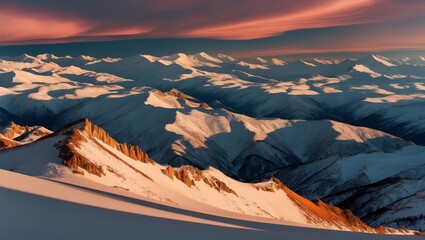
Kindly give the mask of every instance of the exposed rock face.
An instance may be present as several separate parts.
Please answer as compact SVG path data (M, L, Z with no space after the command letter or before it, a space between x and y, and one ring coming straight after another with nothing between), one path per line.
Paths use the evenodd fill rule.
M21 145L18 142L11 140L8 138L4 137L4 135L0 134L0 150L4 150L3 149L15 147Z
M74 147L78 147L80 142L85 140L80 131L76 129L72 129L70 136L66 141L60 148L60 153L59 157L62 159L62 163L73 170L75 173L84 174L78 169L81 168L92 174L96 175L100 177L105 174L101 166L99 166L93 163L88 159L80 154Z
M4 149L18 146L34 141L51 133L50 131L42 127L36 126L32 127L28 126L23 126L19 125L14 122L10 122L5 126L0 128L0 150Z
M321 222L325 221L333 225L339 226L341 228L348 226L354 231L376 232L382 234L388 233L407 232L406 229L397 230L381 226L377 228L373 228L364 223L361 219L357 217L349 210L344 210L334 206L325 203L319 200L313 200L311 201L302 197L285 186L279 179L272 177L268 182L256 184L253 185L257 190L274 192L278 190L283 190L292 201L301 208L305 210L305 215L310 222Z
M270 192L274 192L277 190L285 189L286 187L280 180L274 177L271 177L269 181L265 183L253 184L253 187L259 190Z
M202 172L198 169L194 167L190 166L184 166L180 168L176 168L174 171L174 176L178 179L183 182L189 187L196 186L195 181L200 181L202 178Z
M163 174L167 176L172 179L174 179L174 168L170 166L167 166L166 169L163 169L161 170Z
M196 182L203 181L208 185L213 188L220 192L222 191L233 194L237 196L236 192L232 189L228 187L225 183L213 176L208 177L204 175L202 171L192 166L184 166L177 168L173 168L170 166L168 166L164 169L162 169L163 174L173 179L175 177L184 183L189 187L196 186Z
M207 103L199 101L199 100L180 91L174 88L167 92L163 92L159 91L156 93L171 96L172 96L178 99L186 100L187 105L189 106L196 107L200 107L204 109L211 109L211 108Z
M60 158L63 160L62 163L72 169L76 173L82 174L84 173L78 169L81 168L92 174L96 175L100 177L106 175L102 167L92 162L87 158L80 154L75 148L80 146L81 141L87 141L84 134L88 137L97 139L111 147L120 151L125 155L137 161L140 161L144 163L155 163L145 152L142 151L139 147L125 144L121 144L116 141L105 131L87 119L82 119L68 125L61 130L57 131L69 136L64 143L59 146L60 152ZM113 155L118 159L120 159L115 154L104 148L99 143L99 147ZM147 175L134 168L129 166L147 178L151 180Z
M28 137L30 135L32 135L38 138L46 136L51 133L47 131L45 131L40 127L29 127L25 126L26 129L24 133L20 136L15 138L16 141L21 141Z
M84 126L83 130L91 137L97 138L103 142L111 147L116 149L120 151L127 156L135 160L140 161L144 163L154 163L154 161L149 157L147 153L141 150L139 146L128 145L125 143L121 144L116 141L104 130L96 125L92 124L88 119L84 119Z
M4 128L0 130L2 130L0 133L4 135L5 137L10 139L14 139L16 135L20 136L23 132L31 130L30 129L30 127L25 126L21 126L13 122L11 122Z
M165 93L172 96L173 96L177 98L183 99L194 100L194 98L188 95L187 95L180 91L174 88L169 91Z
M0 134L3 134L6 138L13 139L17 141L20 141L25 138L29 136L30 134L38 137L42 137L47 135L51 133L51 132L46 129L43 128L38 126L23 126L19 125L14 122L10 122L7 126L0 128Z
M210 186L214 188L218 191L223 191L229 193L231 193L237 196L236 192L232 189L228 187L225 183L218 179L214 177L209 178L205 178L205 176L203 179L205 183L206 183Z

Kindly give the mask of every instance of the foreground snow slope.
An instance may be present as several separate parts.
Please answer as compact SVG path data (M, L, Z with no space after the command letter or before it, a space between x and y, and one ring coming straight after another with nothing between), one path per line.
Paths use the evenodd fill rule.
M76 175L83 175L85 180L91 180L112 187L126 190L146 197L180 206L194 206L193 202L198 202L214 208L242 214L272 218L312 227L378 233L410 233L383 228L373 229L362 222L349 211L336 208L319 201L312 202L296 194L283 185L279 180L275 179L256 184L242 183L228 177L217 170L212 168L202 171L190 166L175 168L158 165L137 147L118 143L103 130L87 120L82 120L66 127L51 135L29 144L0 152L0 168L36 176L43 176L68 180Z
M283 225L279 223L257 218L252 218L240 215L231 215L224 216L199 212L160 203L117 189L107 189L99 185L92 185L85 187L33 177L7 171L0 170L0 210L3 216L0 220L0 235L2 239L18 240L35 238L48 240L60 238L65 240L72 239L129 239L137 236L149 239L191 239L200 237L207 239L317 239L317 235L325 239L389 239L384 235L366 234L316 229ZM392 239L420 239L420 237L409 236L392 236Z

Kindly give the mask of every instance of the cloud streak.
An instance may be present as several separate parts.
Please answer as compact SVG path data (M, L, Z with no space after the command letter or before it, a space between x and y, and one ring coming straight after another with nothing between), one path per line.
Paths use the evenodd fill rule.
M399 23L424 16L425 0L305 0L301 1L285 0L211 0L123 0L119 1L111 0L82 0L68 1L46 0L0 0L0 19L2 23L0 34L0 44L5 44L76 41L89 39L94 40L137 38L203 38L237 40L243 40L265 38L276 36L289 31L304 29L359 25L365 26L365 29L376 23L393 24L396 28ZM417 37L418 33L414 30L405 34ZM374 37L375 42L383 42L379 37ZM363 30L362 34L368 35ZM389 31L383 31L385 35ZM399 43L405 45L409 43Z
M371 21L371 19L359 18L354 13L360 9L371 5L374 0L364 0L350 1L333 0L320 4L284 13L274 16L264 16L263 18L242 20L236 23L229 23L221 26L215 27L196 29L188 33L187 36L194 37L211 37L227 39L251 39L267 37L277 35L283 32L300 29L311 28L319 28L352 24L356 24Z

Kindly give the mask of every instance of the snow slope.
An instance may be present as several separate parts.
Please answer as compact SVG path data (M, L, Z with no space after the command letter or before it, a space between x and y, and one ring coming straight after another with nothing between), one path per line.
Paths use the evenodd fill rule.
M152 239L186 239L202 235L202 239L280 239L285 238L308 239L317 239L317 235L331 239L387 239L389 236L325 230L285 225L279 222L228 213L204 213L161 203L118 189L114 189L94 184L83 186L33 177L7 171L0 170L0 191L1 199L0 210L3 216L0 220L0 230L2 238L16 240L34 238L55 239L59 236L64 240L80 238L95 239L112 239L133 238L137 236ZM392 236L392 239L418 239L421 237ZM74 179L77 183L81 179ZM21 230L25 225L25 231Z
M125 144L119 144L103 130L87 120L82 120L66 127L47 137L26 145L6 150L0 152L1 159L0 168L34 176L42 176L61 180L74 184L73 179L79 174L82 182L90 180L112 187L125 190L152 199L179 206L191 206L194 201L217 209L254 216L278 219L298 225L330 229L355 231L375 233L413 233L383 228L373 229L363 223L348 210L344 211L319 201L312 202L298 195L287 188L278 180L274 178L265 182L254 184L239 182L230 178L213 168L202 171L190 166L175 168L159 165L137 147Z

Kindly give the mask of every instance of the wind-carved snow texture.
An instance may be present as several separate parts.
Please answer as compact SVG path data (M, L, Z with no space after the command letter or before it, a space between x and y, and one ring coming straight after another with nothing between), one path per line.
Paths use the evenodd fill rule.
M175 166L190 165L203 169L211 166L238 180L256 182L275 176L292 189L308 198L318 198L349 209L373 226L385 225L394 227L407 226L414 229L425 229L424 208L420 200L425 188L423 176L425 133L425 62L422 58L389 59L381 56L371 55L355 60L308 59L296 61L285 61L279 58L239 59L221 54L211 55L204 53L189 55L181 53L164 57L137 55L126 58L62 57L46 54L36 56L0 57L0 121L3 125L10 121L31 125L39 125L55 130L73 121L86 117L105 129L117 140L139 146L160 163Z

